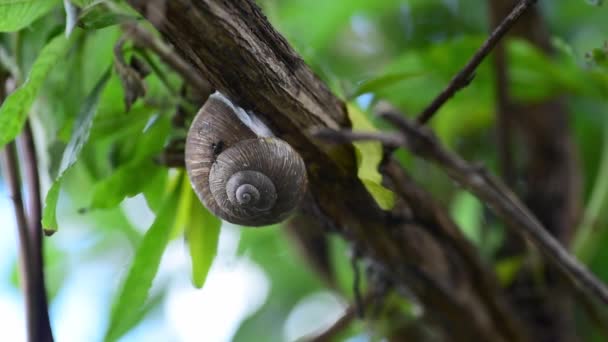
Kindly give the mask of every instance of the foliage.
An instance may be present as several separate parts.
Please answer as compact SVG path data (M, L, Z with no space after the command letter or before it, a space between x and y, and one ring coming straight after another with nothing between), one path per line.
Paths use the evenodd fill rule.
M163 300L150 290L166 248L174 240L186 239L183 248L191 260L191 279L194 287L203 287L217 255L222 255L218 249L221 222L209 213L199 202L181 171L175 171L157 162L169 145L184 137L186 125L174 124L179 112L187 112L185 122L192 118L196 104L180 91L184 82L156 56L127 41L122 51L126 62L122 67L131 68L134 60L145 61L152 73L142 76L146 91L127 111L121 68L113 52L122 34L120 23L140 17L121 1L70 1L78 9L75 26L69 38L65 36L65 12L61 1L0 1L0 38L0 68L13 72L17 86L0 108L0 147L17 137L28 117L35 125L45 177L54 181L46 185L43 225L50 232L69 225L68 217L79 209L78 222L88 222L79 232L95 239L86 257L102 259L110 253L132 255L129 268L114 295L112 310L108 310L106 340L112 341L135 329ZM464 64L487 35L486 12L479 1L399 0L364 1L340 0L266 0L258 1L271 21L331 88L349 99L349 114L354 130L386 129L385 125L369 114L368 108L379 99L386 99L410 116L422 110ZM607 120L608 74L606 43L608 6L591 7L583 1L560 0L545 6L557 54L549 58L528 42L508 40L509 89L518 100L531 104L560 94L567 99L583 169L586 208L575 250L595 272L608 281L606 250L599 247L608 244L607 185L604 173L608 166ZM246 341L259 334L271 334L266 341L279 341L288 316L303 298L323 288L279 227L241 231L237 258L248 258L263 267L273 287L262 308L244 320L234 339ZM479 160L495 169L496 155L493 137L496 98L495 80L489 60L480 65L473 82L442 107L432 125L441 140L471 160ZM502 242L501 226L489 218L482 204L455 188L433 168L406 155L400 158L414 177L439 197L488 263L495 268L503 285L510 282L522 263L522 259L499 259L495 249ZM394 203L393 194L382 186L377 166L382 156L381 145L372 143L356 144L360 178L381 206L389 209ZM352 274L345 243L331 240L332 260L339 278L336 293L348 299ZM143 198L143 206L155 216L142 234L129 219L125 205L134 198ZM53 252L49 264L63 264L66 253ZM52 238L47 240L51 250L59 251ZM118 237L128 240L129 244L112 243ZM53 292L61 288L62 273ZM351 334L364 334L360 326ZM585 337L591 338L595 332L588 330Z

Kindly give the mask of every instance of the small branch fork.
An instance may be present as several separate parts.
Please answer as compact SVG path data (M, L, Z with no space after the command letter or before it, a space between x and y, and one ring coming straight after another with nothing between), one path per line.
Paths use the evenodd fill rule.
M494 30L487 39L461 71L454 77L443 91L421 112L417 118L418 124L426 124L434 115L455 93L464 88L472 81L476 69L497 44L512 27L526 10L535 4L538 0L522 0L512 11Z
M429 130L410 121L395 111L386 111L378 115L390 122L399 129L399 133L361 133L349 131L336 131L329 129L319 129L311 133L318 138L335 143L348 143L361 140L372 140L379 141L390 147L403 147L408 149L414 154L438 165L449 177L474 194L485 203L514 230L528 239L555 265L573 282L608 305L608 288L571 254L546 230L535 216L522 204L521 200L498 179L490 174L481 167L472 165L458 156L446 150Z

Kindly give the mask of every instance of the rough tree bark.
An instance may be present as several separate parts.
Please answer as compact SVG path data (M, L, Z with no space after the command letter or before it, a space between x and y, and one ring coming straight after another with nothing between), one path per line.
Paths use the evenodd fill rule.
M497 129L502 132L501 153L503 157L503 173L508 183L514 183L515 169L523 169L524 188L522 195L527 205L543 224L564 246L568 246L579 214L580 188L579 168L569 127L567 110L562 100L555 98L531 105L522 105L510 97L508 91L508 64L503 46L496 53L495 68L497 75L498 109L499 117ZM528 265L521 270L508 290L510 300L527 325L537 341L576 341L571 292L554 268L544 265L545 269L541 271L535 266ZM514 27L509 35L527 40L548 54L552 52L549 35L538 7L528 11ZM516 4L516 0L490 0L490 12L493 25L497 25L500 21ZM503 256L526 255L526 243L518 237L510 233L502 251ZM521 165L514 165L510 150L515 142L509 127L518 128L520 149L528 152ZM543 282L539 282L538 272L542 272Z
M442 208L390 160L384 168L394 174L395 185L402 199L393 213L382 212L357 177L354 152L351 145L338 146L326 144L313 139L309 133L312 127L344 128L350 126L344 103L330 92L305 64L281 35L274 30L260 10L251 0L233 1L193 0L127 0L130 4L150 21L175 47L178 53L191 63L213 86L243 107L259 113L279 136L299 151L307 164L313 208L319 225L337 232L350 242L353 249L370 263L373 268L398 288L407 288L424 306L428 318L437 324L452 341L526 341L526 334L517 318L506 304L492 273L482 265L474 251Z

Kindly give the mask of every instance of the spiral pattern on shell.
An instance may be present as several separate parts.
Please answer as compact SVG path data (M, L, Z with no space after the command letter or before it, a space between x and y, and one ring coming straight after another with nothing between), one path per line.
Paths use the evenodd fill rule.
M260 226L274 224L287 218L299 204L306 190L306 170L303 160L295 150L283 140L272 137L259 137L234 114L235 107L216 97L212 96L201 109L195 118L189 131L186 146L186 166L193 188L205 206L216 215L229 222L246 226Z

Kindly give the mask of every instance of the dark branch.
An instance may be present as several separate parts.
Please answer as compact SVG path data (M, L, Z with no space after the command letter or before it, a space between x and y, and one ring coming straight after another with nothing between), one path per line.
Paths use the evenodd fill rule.
M371 305L378 295L373 292L369 292L360 299L362 303L354 303L347 307L343 314L329 327L322 332L313 337L305 340L312 342L325 342L334 341L338 335L342 332L355 320L359 317L358 312L361 309L360 306L364 309Z
M26 303L26 311L28 330L28 334L31 338L31 332L33 320L33 313L35 309L31 301L32 297L29 295L31 290L29 252L30 250L28 232L28 226L21 191L21 185L16 148L15 142L8 143L3 151L2 168L3 174L6 181L9 195L13 203L18 232L19 246L19 256L21 281Z
M608 305L608 288L560 244L543 226L538 220L502 182L489 174L482 168L470 164L456 155L443 148L431 132L411 122L401 115L394 112L384 112L379 115L399 128L403 136L404 146L416 155L435 163L454 180L477 196L485 203L514 230L530 240L545 255L549 261L565 273L570 280L582 287ZM351 137L357 139L362 135L352 135L352 132L336 131L335 135L340 136L329 140L347 140Z
M392 147L404 146L405 142L402 136L398 134L375 132L357 132L345 130L337 131L327 128L318 128L311 130L311 133L314 137L329 142L336 144L344 144L359 141L375 140L382 142L385 146Z
M516 22L519 17L529 8L537 2L537 0L522 0L492 33L461 71L453 78L445 89L433 100L429 106L420 113L417 119L418 123L423 124L429 121L432 117L439 109L443 105L458 91L467 86L470 82L477 67L492 50L500 40Z
M43 271L42 240L40 188L34 142L30 125L28 120L21 138L24 163L24 170L28 192L28 205L26 209L23 202L21 176L16 144L14 141L7 144L1 154L0 167L7 185L8 193L13 203L16 222L18 231L20 275L21 285L25 302L25 311L28 341L35 341L48 342L53 340L49 317ZM6 81L10 75L0 69L0 105L5 100L7 93Z
M29 245L30 249L29 253L31 281L32 290L30 295L34 297L33 301L35 304L36 309L35 313L36 327L38 335L36 341L52 341L53 337L48 313L48 309L44 270L42 228L41 224L42 212L42 206L40 193L40 185L36 152L36 147L29 119L26 123L24 131L20 138L20 145L23 156L25 182L27 190L29 234Z

